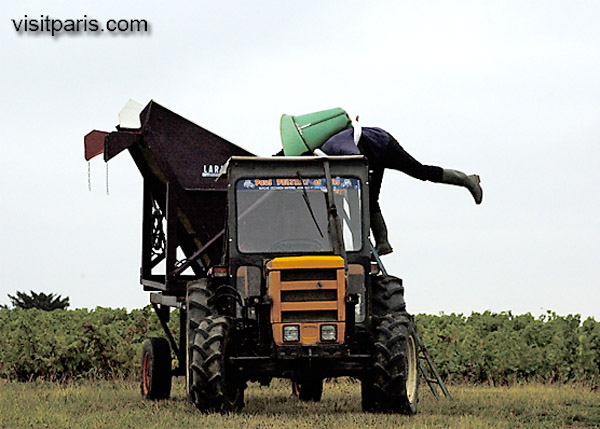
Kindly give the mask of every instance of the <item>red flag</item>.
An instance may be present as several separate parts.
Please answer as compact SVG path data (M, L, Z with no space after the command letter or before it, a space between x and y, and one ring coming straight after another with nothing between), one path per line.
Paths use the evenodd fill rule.
M110 133L97 130L93 130L84 137L85 159L89 161L92 158L104 152L104 143L105 137Z

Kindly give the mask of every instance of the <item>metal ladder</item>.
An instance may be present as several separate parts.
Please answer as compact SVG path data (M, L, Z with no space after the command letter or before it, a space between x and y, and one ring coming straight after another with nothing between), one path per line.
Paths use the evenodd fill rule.
M449 397L450 395L434 364L415 328L414 335L418 350L418 366L421 373L428 384L433 394L437 398L439 395L436 385L440 388L445 397ZM426 363L429 369L428 371L424 363ZM433 376L433 377L430 376L430 370Z
M427 351L425 346L415 328L414 333L414 337L417 345L418 365L419 370L430 388L434 396L437 398L439 397L437 387L441 388L442 394L446 397L450 397L450 395L436 368L434 363ZM388 275L387 271L384 266L372 242L369 240L372 253L383 275ZM430 371L433 376L432 378L430 375Z

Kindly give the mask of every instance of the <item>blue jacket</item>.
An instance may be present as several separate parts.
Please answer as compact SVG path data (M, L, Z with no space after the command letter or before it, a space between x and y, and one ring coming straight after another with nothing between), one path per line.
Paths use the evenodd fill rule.
M323 152L329 155L363 155L369 160L370 164L374 164L383 157L390 141L390 135L384 130L380 128L363 127L361 137L357 146L354 142L353 129L349 128L342 131L329 138L320 148Z

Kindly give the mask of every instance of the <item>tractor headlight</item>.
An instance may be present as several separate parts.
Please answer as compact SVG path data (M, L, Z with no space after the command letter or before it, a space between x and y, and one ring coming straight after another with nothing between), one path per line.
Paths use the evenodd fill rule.
M335 325L321 325L320 330L320 337L321 341L336 341L337 339L337 326Z
M300 339L300 330L299 325L285 325L283 328L283 341L286 342L298 342Z

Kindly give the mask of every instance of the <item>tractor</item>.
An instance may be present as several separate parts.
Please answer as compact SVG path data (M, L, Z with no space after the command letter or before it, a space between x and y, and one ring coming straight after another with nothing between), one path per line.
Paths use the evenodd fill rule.
M248 381L268 385L273 377L289 379L293 393L301 400L320 401L325 378L348 376L360 380L363 411L408 414L416 413L419 387L417 338L412 317L406 310L402 280L386 273L369 239L369 168L363 156L325 157L258 157L151 101L139 114L139 127L120 126L112 133L93 131L85 137L86 159L103 152L105 161L128 149L143 177L143 202L141 282L163 327L166 337L148 339L142 348L141 393L147 399L169 398L172 376L185 376L188 399L203 412L227 412L240 410L244 405L244 394ZM179 322L178 339L167 326L173 307L178 309Z

